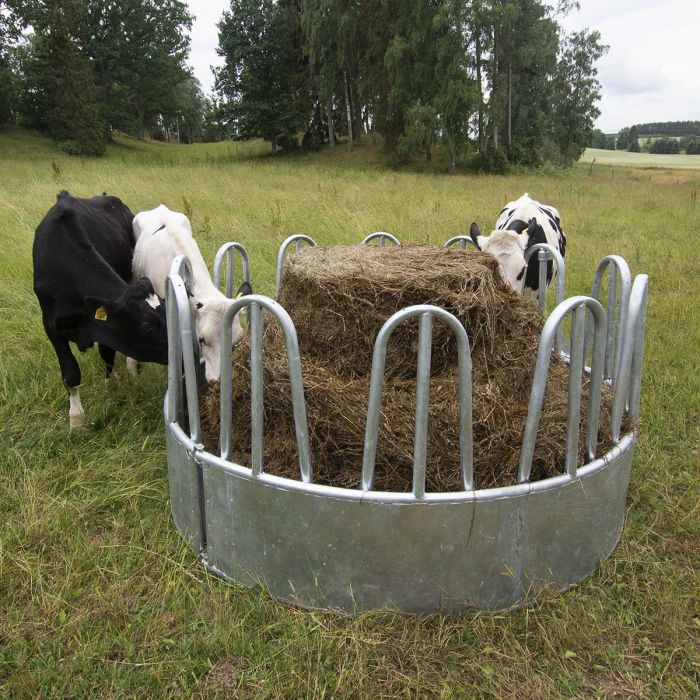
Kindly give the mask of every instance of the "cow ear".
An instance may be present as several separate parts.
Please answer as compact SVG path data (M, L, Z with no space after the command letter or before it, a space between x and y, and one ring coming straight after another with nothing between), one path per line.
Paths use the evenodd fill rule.
M102 321L106 321L113 309L113 305L105 300L96 297L86 296L84 299L84 305L90 317Z
M539 243L548 243L542 227L537 222L536 218L532 218L529 222L527 230L528 241L526 247L528 248Z
M243 282L238 290L235 298L237 299L243 296L252 294L253 292L252 287L249 282Z
M480 230L477 224L473 222L470 227L470 236L475 245L478 250L482 250L478 240L481 236Z

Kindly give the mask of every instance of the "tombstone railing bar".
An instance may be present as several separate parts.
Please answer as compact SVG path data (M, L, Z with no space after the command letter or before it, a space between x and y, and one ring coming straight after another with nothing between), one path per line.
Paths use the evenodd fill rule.
M284 333L286 349L301 480L305 483L312 483L312 471L300 355L296 330L291 318L283 307L275 301L262 295L248 295L234 301L226 310L222 319L220 397L220 454L222 459L229 460L232 453L232 383L233 379L232 356L232 323L236 313L243 308L250 308L251 415L251 472L254 477L263 473L263 436L264 428L263 405L263 358L262 335L263 330L262 309L267 310L274 315Z
M447 240L443 245L444 248L448 248L456 244L459 244L459 250L465 250L468 243L470 245L475 249L478 249L475 243L470 236L460 234L453 237Z
M649 278L644 273L636 276L631 288L625 321L625 327L622 334L619 370L611 414L611 430L614 441L619 441L623 415L626 409L630 419L633 423L639 419L642 372Z
M598 301L586 296L574 296L559 304L545 321L540 340L522 445L518 473L518 484L529 480L551 357L557 332L568 314L574 310L572 323L568 407L567 412L567 436L566 473L572 478L576 476L578 451L580 403L583 362L583 345L585 310L589 310L594 320L593 355L590 374L588 406L585 439L585 462L592 461L595 457L600 409L604 359L606 312Z
M294 242L297 253L301 249L303 242L311 246L317 245L314 239L304 234L297 234L290 236L284 240L279 249L278 254L275 279L275 294L278 294L281 285L284 263L288 248Z
M228 298L233 298L234 293L235 259L234 253L238 252L241 258L242 264L242 282L251 282L250 263L250 258L247 249L240 243L232 241L223 244L217 251L214 262L214 277L213 282L215 287L219 290L221 283L221 269L225 258L227 263L226 267L225 294Z
M173 270L180 269L183 260L189 267L189 261L183 256L177 256L166 281L166 302L168 345L168 396L170 415L178 421L182 421L184 412L182 389L182 379L184 371L186 403L189 422L189 436L193 443L201 445L201 435L198 399L197 343L192 314L185 282L179 273Z
M608 282L607 321L605 362L604 375L614 389L619 371L621 355L622 337L625 327L632 281L629 265L620 255L610 255L603 258L597 265L594 275L591 296L599 301L605 270L609 268ZM585 358L588 354L588 336L585 347ZM587 337L590 333L590 322L587 322ZM619 280L619 294L618 291L618 278Z
M463 491L472 491L474 486L473 470L472 399L470 345L466 331L457 318L443 309L430 305L416 305L398 311L387 320L377 335L373 353L362 468L361 489L367 491L372 490L376 458L387 346L392 333L399 324L415 316L419 317L419 337L414 448L413 494L416 499L425 497L425 487L427 452L428 412L432 338L432 319L436 318L446 323L456 335L458 350L460 446L460 458Z
M370 234L363 239L362 244L367 245L372 241L378 239L380 248L386 246L386 240L390 241L394 245L401 245L401 244L398 238L392 234L387 232L380 231Z

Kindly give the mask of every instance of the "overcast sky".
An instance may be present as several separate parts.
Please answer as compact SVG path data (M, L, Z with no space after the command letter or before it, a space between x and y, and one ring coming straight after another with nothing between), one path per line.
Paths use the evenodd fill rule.
M657 121L700 120L700 0L580 0L581 10L573 13L563 21L566 31L574 31L584 28L597 29L610 50L599 62L599 78L602 85L601 115L596 125L608 133L632 124ZM206 93L213 89L213 78L210 66L222 64L216 53L218 30L216 26L224 10L230 6L229 0L188 0L187 4L196 18L193 28L190 62Z

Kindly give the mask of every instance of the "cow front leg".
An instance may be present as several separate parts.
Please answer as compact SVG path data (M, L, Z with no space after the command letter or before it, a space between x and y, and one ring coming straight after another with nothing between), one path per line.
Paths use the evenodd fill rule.
M54 348L60 366L63 383L69 393L69 423L71 429L81 427L84 421L84 411L80 400L79 389L81 381L81 372L77 361L71 351L68 341L62 336L52 329L46 328L47 334Z
M109 347L98 343L98 349L101 357L105 364L105 372L106 374L105 378L109 379L112 374L114 366L116 351Z

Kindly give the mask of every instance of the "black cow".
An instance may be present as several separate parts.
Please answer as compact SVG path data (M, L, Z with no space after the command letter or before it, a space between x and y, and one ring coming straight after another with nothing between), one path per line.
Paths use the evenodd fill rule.
M147 279L131 280L131 264L134 242L132 227L133 214L119 198L105 195L86 199L74 197L64 190L37 228L33 245L34 290L41 306L44 328L56 352L64 382L70 397L69 419L71 428L81 426L84 416L79 394L81 375L79 366L70 349L69 341L75 343L82 353L96 342L106 366L107 378L112 372L116 350L138 361L167 363L167 340L165 306Z

